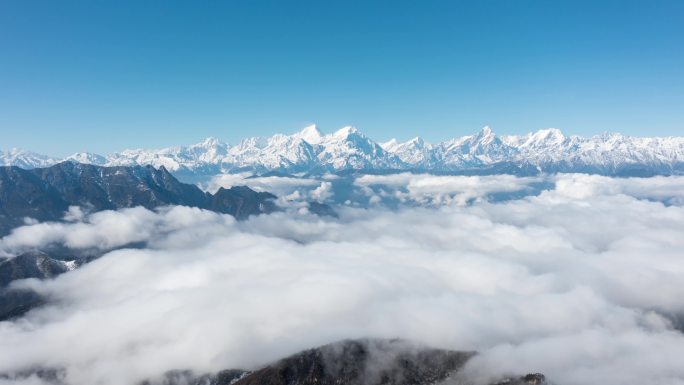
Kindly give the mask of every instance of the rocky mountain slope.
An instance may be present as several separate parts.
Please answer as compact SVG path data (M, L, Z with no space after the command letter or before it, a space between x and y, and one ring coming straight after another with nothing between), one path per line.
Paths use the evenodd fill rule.
M141 385L177 385L181 384L198 385L391 385L469 384L468 380L458 374L465 364L476 353L437 349L415 344L399 339L388 340L382 339L359 339L342 341L303 351L253 371L231 369L222 371L216 374L196 376L190 371L175 371L167 373L163 378L153 381L146 381ZM515 376L497 381L495 385L546 385L546 378L540 374L529 374L524 376Z
M15 257L0 257L0 289L5 288L13 281L18 279L33 278L43 279L50 278L74 269L78 267L80 261L72 260L66 261L53 258L44 252L36 251L31 251L19 255Z
M194 185L181 183L163 167L157 169L151 166L127 166L107 167L69 162L63 162L50 167L26 170L18 167L0 167L0 233L5 233L14 227L23 224L27 217L40 221L57 220L62 218L70 206L80 206L89 211L96 211L141 206L151 209L167 205L182 205L201 208L232 215L239 219L252 215L274 210L274 195L263 192L257 192L245 187L220 188L215 194L206 193Z
M339 384L356 385L391 384L433 384L443 380L462 367L473 353L449 351L415 346L405 341L399 340L348 340L314 349L310 349L248 374L234 384L243 385L270 384L275 385L297 384L306 385L310 384L331 385Z
M179 370L168 372L160 378L144 381L137 385L429 385L444 384L472 385L469 380L459 375L459 371L475 353L437 349L415 344L399 339L360 339L342 341L303 351L252 371L237 369L224 370L214 374L198 375L188 370ZM64 381L65 375L62 369L44 368L18 373L0 373L0 380L7 379L19 380L39 378L44 384L61 385L69 385ZM501 379L491 385L547 385L546 378L540 373L521 375Z
M62 260L51 256L41 251L30 251L14 257L0 257L0 321L20 316L35 307L42 305L46 301L43 297L32 290L18 289L8 287L12 281L29 278L48 279L75 269L81 264L87 262L85 258Z
M576 172L623 176L632 175L670 175L684 172L684 137L632 137L614 133L607 133L589 138L565 135L557 129L547 129L520 136L498 136L488 126L475 134L432 144L418 138L402 143L393 140L383 143L375 142L353 127L345 127L333 133L325 135L314 126L310 126L295 134L247 138L232 146L215 138L209 138L197 144L153 150L138 149L126 150L106 156L89 153L75 154L65 159L85 163L106 166L150 165L165 168L179 177L205 176L249 170L254 172L311 173L338 172L353 170L367 172L415 171L441 173L503 173L526 174L538 172ZM58 159L14 149L7 152L0 152L0 164L31 168L57 163Z

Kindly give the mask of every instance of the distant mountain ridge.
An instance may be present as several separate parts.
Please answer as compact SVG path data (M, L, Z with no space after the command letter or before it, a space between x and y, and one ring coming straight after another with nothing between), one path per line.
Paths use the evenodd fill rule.
M443 173L510 173L517 174L567 172L593 173L607 175L667 175L684 173L684 137L635 137L608 133L588 138L577 136L566 136L558 129L547 129L520 136L498 136L488 126L475 134L432 144L418 138L402 143L393 140L383 143L375 142L353 127L346 127L325 136L314 125L294 134L247 138L232 146L215 138L209 138L197 144L152 150L136 149L123 151L106 156L89 153L78 153L61 160L21 150L0 151L0 164L29 168L44 167L65 160L104 166L122 166L151 165L157 168L163 166L177 176L195 176L250 171L258 173L275 172L289 173L366 172L409 171Z

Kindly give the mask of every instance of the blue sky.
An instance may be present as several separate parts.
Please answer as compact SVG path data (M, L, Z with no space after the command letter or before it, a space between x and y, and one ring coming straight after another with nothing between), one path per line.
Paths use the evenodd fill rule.
M609 130L635 135L684 135L684 1L256 1L55 1L7 0L0 2L0 148L21 147L57 156L87 150L104 153L131 147L154 147L193 143L212 135L233 143L246 136L293 132L312 122L326 132L351 124L378 140L419 136L436 141L473 132L488 124L498 133L521 133L553 126L571 134L591 135Z

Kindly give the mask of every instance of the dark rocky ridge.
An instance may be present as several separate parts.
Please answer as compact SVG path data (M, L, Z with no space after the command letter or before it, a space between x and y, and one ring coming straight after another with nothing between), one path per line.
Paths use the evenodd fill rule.
M0 322L20 317L33 309L43 305L47 302L46 298L31 290L25 289L2 288L0 291Z
M543 374L539 373L532 373L527 375L511 378L507 378L500 381L492 385L542 385L547 384L546 378Z
M459 374L464 365L477 353L437 349L411 343L405 340L367 339L359 340L345 340L300 352L253 371L237 369L224 370L214 374L198 375L189 370L176 370L168 372L159 378L143 381L136 385L438 385L473 385L470 381ZM18 373L0 373L0 379L10 379L19 380L35 377L50 385L72 385L65 381L66 376L65 369L38 368ZM504 378L490 385L544 385L548 384L543 374L535 373Z
M213 375L208 374L196 376L190 371L172 371L155 381L145 381L142 385L348 385L418 385L449 384L470 385L467 379L458 377L459 372L469 359L477 353L436 349L413 344L404 340L361 339L341 341L320 347L303 351L251 372L243 370L225 370ZM503 379L492 385L542 385L547 384L545 377L541 374L530 374Z
M0 289L8 286L10 282L20 279L31 278L35 278L42 279L51 278L68 271L76 267L86 261L79 261L75 260L69 261L64 261L53 258L41 251L31 251L19 255L15 257L0 257Z
M334 385L338 384L357 385L375 385L432 384L445 379L452 373L461 368L474 353L442 350L415 346L403 340L347 340L302 352L255 371L234 383L236 385L286 385L294 384L301 385Z
M10 283L16 280L31 278L44 279L51 278L69 271L86 262L87 258L64 260L56 259L41 251L30 251L14 257L0 257L0 321L20 316L32 309L45 303L45 299L33 291L8 287Z
M90 211L95 211L142 206L149 209L167 205L182 205L201 208L232 215L239 219L244 219L251 215L275 211L274 195L263 192L257 192L246 187L222 188L213 195L203 191L194 185L181 183L163 167L156 169L152 166L106 167L70 162L64 162L50 167L27 170L17 167L0 167L0 234L5 234L15 227L23 224L26 217L42 221L53 221L61 219L70 206L81 206Z

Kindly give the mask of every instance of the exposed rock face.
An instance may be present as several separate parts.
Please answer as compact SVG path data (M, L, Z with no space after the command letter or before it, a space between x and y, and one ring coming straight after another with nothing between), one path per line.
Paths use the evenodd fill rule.
M527 375L515 378L507 378L497 382L493 385L543 385L548 384L544 375L540 373L527 374Z
M213 211L231 214L239 219L244 219L252 215L260 213L265 213L273 211L275 207L271 199L276 197L269 193L257 192L245 186L234 186L229 189L221 188L210 198L210 202L207 208Z
M337 212L331 207L329 205L317 202L308 202L308 208L309 212L313 213L320 216L338 217Z
M36 292L29 290L23 290L7 288L0 288L0 322L18 317L20 317L32 309L40 306L46 303L44 298Z
M15 280L29 278L36 278L40 279L51 278L78 267L79 261L65 261L54 259L42 252L36 251L32 251L13 257L0 257L0 288L4 288L11 282Z
M235 383L249 373L247 371L236 369L225 370L213 375L209 374L202 375L198 377L191 371L186 370L180 371L172 371L165 374L160 380L154 381L143 381L140 385L226 385Z
M443 350L430 348L413 344L404 340L391 340L364 339L342 341L298 353L251 372L240 370L226 370L214 375L193 376L189 371L176 371L168 373L160 380L144 382L144 385L178 385L182 384L203 385L382 385L422 385L435 384L444 380L459 370L474 353Z
M31 278L42 279L52 278L74 269L88 261L88 257L81 257L65 260L51 256L41 251L30 251L14 257L0 257L0 321L18 317L32 309L45 303L45 299L33 291L8 287L10 283L16 280Z
M468 360L474 356L474 352L453 351L431 348L398 339L389 340L379 339L362 339L358 340L346 340L303 351L253 371L237 369L224 370L214 374L199 375L189 370L173 370L156 379L143 381L137 385L438 385L473 385L457 375ZM60 369L41 369L11 374L0 373L0 379L23 379L35 376L49 384L58 385L66 385L64 371ZM518 377L506 378L491 385L547 385L544 375L537 373Z
M432 384L445 379L452 373L461 368L474 353L449 351L415 346L403 340L349 340L302 352L251 373L235 383L237 385L315 385L334 385L338 384L361 385L390 384L394 385L411 384Z
M254 191L246 187L234 187L220 190L214 195L204 192L194 185L181 183L163 167L156 169L152 166L114 167L106 167L68 162L64 162L50 167L27 170L17 167L0 167L0 234L6 233L12 228L24 223L25 218L32 218L41 221L61 219L69 206L80 206L93 211L142 206L150 209L167 205L182 205L201 208L232 215L240 219L256 214L270 212L276 208L272 200L276 197L269 193Z

